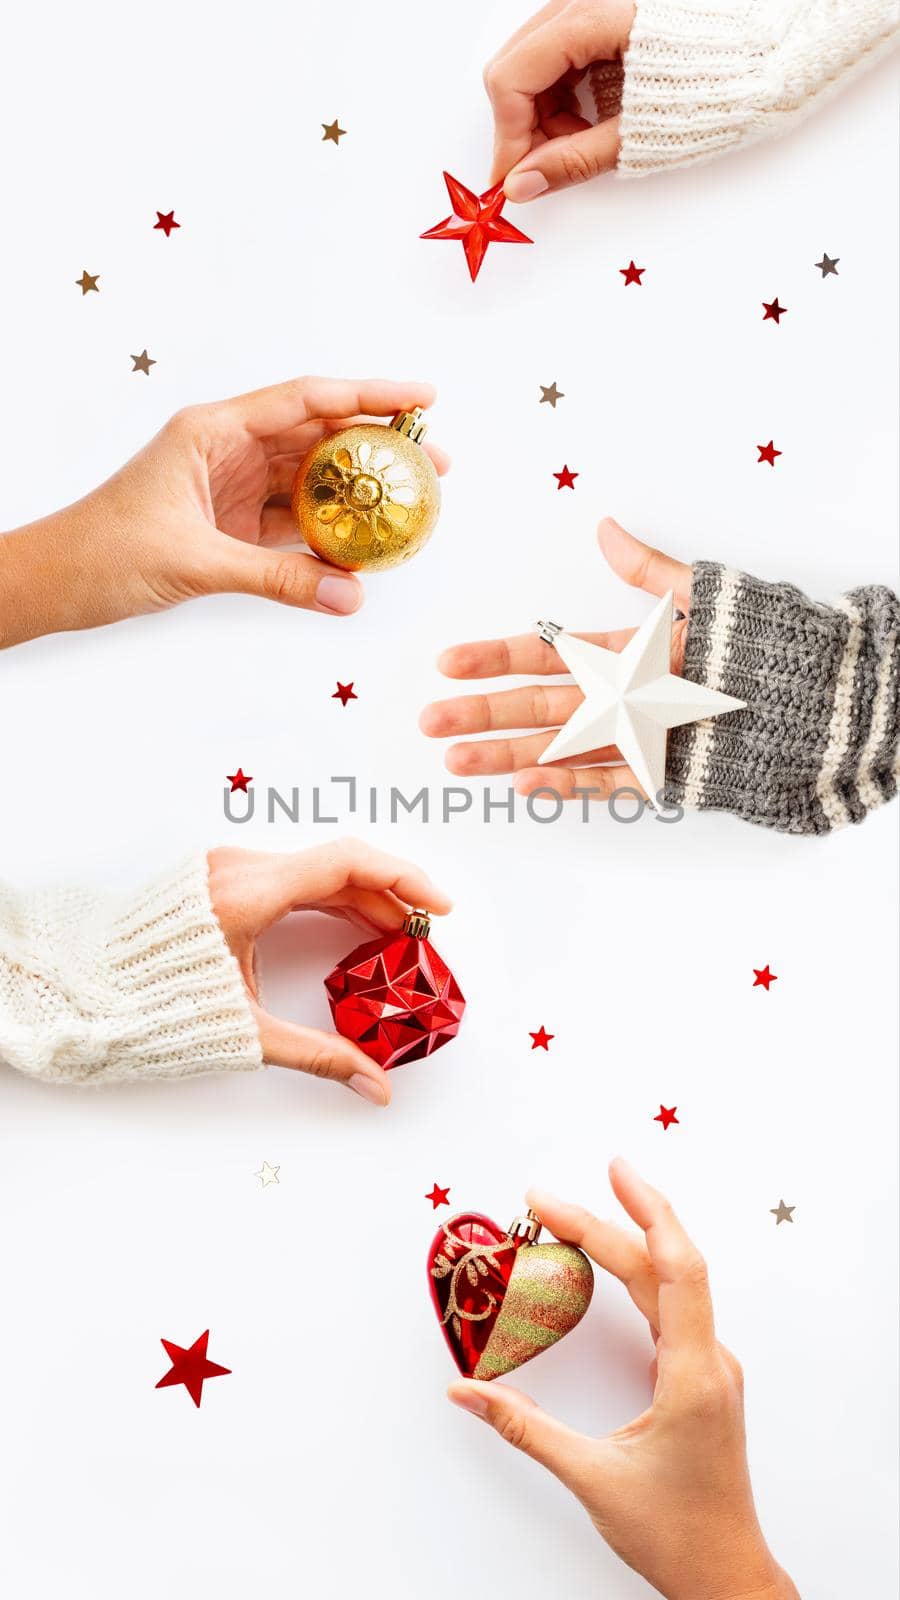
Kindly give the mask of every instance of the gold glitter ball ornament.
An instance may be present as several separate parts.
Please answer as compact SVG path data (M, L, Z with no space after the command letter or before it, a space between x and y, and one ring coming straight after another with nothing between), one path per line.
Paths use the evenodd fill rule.
M389 425L371 423L357 424L321 440L299 467L293 486L292 510L300 535L314 553L332 565L348 570L384 571L409 559L426 543L436 523L440 507L440 487L435 467L421 444L426 430L420 407L411 412L399 412Z

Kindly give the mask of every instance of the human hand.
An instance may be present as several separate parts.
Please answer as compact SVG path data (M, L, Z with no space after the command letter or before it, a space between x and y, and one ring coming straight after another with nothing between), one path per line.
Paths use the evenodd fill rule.
M435 390L428 383L301 378L221 402L190 407L175 414L156 437L115 475L76 504L0 538L0 647L61 630L83 629L166 608L197 596L238 591L333 615L351 614L362 604L363 590L359 579L306 553L287 552L282 547L300 540L289 506L291 485L299 463L322 437L366 416L387 417L402 409L432 404ZM447 469L448 457L434 446L429 450L439 473Z
M349 838L294 854L274 854L227 848L212 849L208 854L210 900L227 942L239 965L257 1026L264 1061L342 1082L364 1098L383 1107L392 1098L387 1073L354 1044L337 1034L283 1021L269 1013L260 1002L256 968L256 942L265 931L295 911L314 910L347 919L372 936L401 928L408 910L415 906L443 915L451 908L451 901L418 867Z
M798 1591L770 1554L757 1520L746 1458L741 1368L732 1354L717 1342L705 1263L666 1200L619 1158L610 1167L611 1186L624 1209L645 1234L643 1238L541 1192L529 1192L528 1204L559 1239L576 1245L624 1284L638 1310L646 1317L655 1346L652 1403L642 1415L604 1439L589 1438L562 1424L517 1390L494 1382L458 1381L448 1395L458 1405L484 1418L510 1443L552 1471L581 1501L598 1531L618 1556L669 1600L799 1600Z
M495 135L492 183L503 181L508 200L521 203L594 177L615 167L619 148L618 117L609 117L594 126L581 115L574 88L592 63L621 60L626 48L635 13L634 0L551 0L508 40L485 68L485 83L494 113Z
M469 776L516 772L515 790L523 795L552 787L565 800L583 794L603 800L624 787L645 791L614 745L581 756L586 766L574 768L560 763L535 764L584 697L577 687L534 684L525 687L455 698L429 704L420 715L420 729L430 737L466 736L463 742L451 745L444 756L447 767L453 774ZM639 541L608 518L598 528L599 545L611 569L627 583L658 597L673 589L676 607L686 615L673 626L672 672L681 674L691 585L691 567L666 556ZM557 651L534 634L451 646L437 659L441 672L453 679L476 679L535 673L547 676L568 673ZM614 651L622 650L636 629L578 636ZM550 730L471 742L468 735L524 728Z

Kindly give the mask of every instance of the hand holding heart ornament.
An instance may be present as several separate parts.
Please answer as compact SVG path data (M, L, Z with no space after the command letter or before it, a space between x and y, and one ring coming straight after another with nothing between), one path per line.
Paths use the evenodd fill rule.
M433 1305L455 1361L463 1376L487 1380L512 1371L559 1340L575 1327L589 1307L593 1289L593 1272L587 1257L574 1246L558 1243L539 1244L540 1222L531 1211L515 1220L507 1231L479 1213L463 1213L444 1222L431 1244L428 1267Z

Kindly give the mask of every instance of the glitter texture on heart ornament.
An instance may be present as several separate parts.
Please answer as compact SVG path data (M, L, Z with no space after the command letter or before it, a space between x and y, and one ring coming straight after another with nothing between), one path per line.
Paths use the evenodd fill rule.
M462 1213L443 1223L432 1243L427 1264L433 1305L456 1364L463 1376L488 1380L514 1370L570 1332L586 1313L593 1291L593 1272L588 1258L574 1246L561 1243L537 1243L541 1225L532 1211L504 1230L481 1213Z
M335 967L324 982L337 1031L387 1070L430 1055L457 1035L466 1002L452 972L429 940L430 924L426 913L415 910L406 917L402 932L382 936L357 947Z

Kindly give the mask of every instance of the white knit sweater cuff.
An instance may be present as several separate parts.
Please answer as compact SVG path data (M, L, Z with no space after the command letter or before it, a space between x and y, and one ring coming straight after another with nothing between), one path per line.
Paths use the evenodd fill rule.
M831 90L856 75L893 45L900 16L896 0L849 0L842 5L826 0L750 0L726 10L668 0L639 0L624 64L618 171L622 176L637 176L713 157L736 145L778 134L800 119Z
M105 953L114 1013L109 1019L111 1037L106 1059L85 1081L104 1082L127 1079L170 1078L216 1071L255 1070L263 1064L259 1038L238 963L229 949L210 902L206 856L193 857L177 871L151 884L111 925Z

